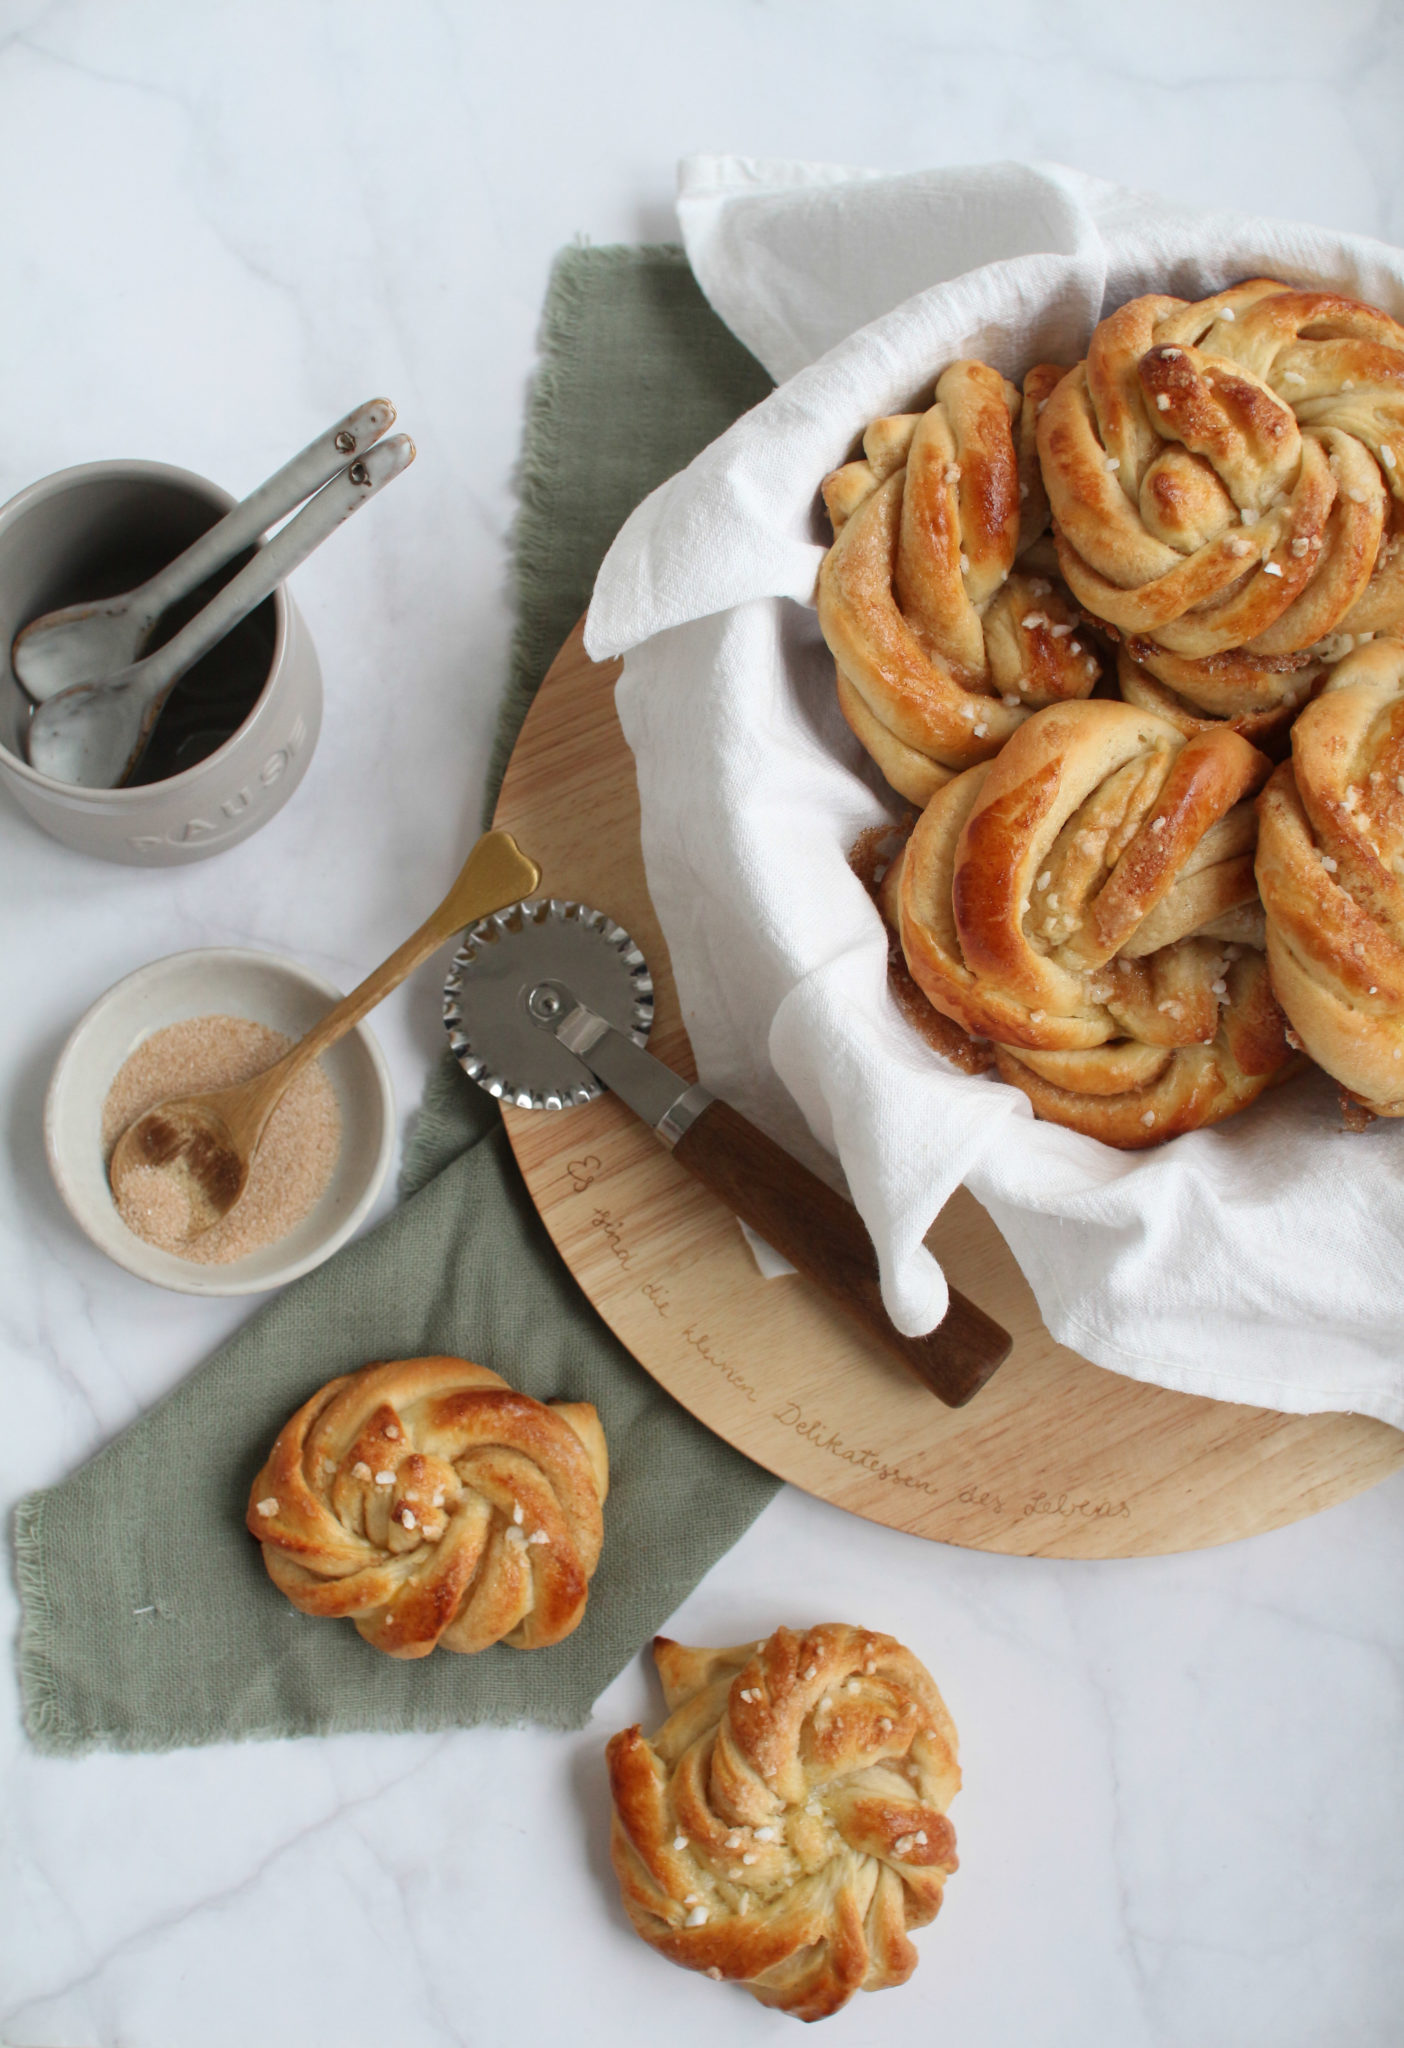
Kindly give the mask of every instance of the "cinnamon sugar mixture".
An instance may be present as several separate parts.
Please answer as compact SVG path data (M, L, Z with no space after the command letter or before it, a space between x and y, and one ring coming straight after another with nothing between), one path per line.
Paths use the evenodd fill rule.
M340 1115L335 1092L319 1060L299 1074L271 1117L257 1152L243 1197L220 1223L187 1244L179 1240L186 1207L158 1168L137 1167L125 1179L119 1212L127 1226L146 1242L196 1263L225 1264L278 1241L309 1214L329 1182L340 1148ZM269 1068L296 1041L251 1019L213 1014L178 1023L153 1033L136 1048L117 1073L104 1104L102 1127L103 1157L108 1161L119 1137L135 1120L160 1102L238 1084Z

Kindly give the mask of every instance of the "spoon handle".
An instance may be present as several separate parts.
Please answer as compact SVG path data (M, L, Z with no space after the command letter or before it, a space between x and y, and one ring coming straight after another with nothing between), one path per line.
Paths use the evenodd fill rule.
M231 1134L250 1157L274 1108L299 1071L347 1033L444 942L483 917L534 894L541 880L539 866L521 851L511 833L496 829L479 838L447 895L422 925L330 1012L298 1044L260 1078L258 1085L240 1091L240 1102L225 1105L224 1112Z
M26 747L31 767L59 781L97 789L119 788L130 779L146 750L167 696L186 671L228 633L340 524L414 459L414 443L402 433L376 445L318 492L179 633L154 653L100 682L76 684L39 703L28 726Z
M411 463L416 452L410 436L401 433L375 446L320 490L185 627L166 644L125 672L117 686L137 690L146 701L139 738L118 782L126 782L145 751L166 696L180 678L261 602L341 524ZM40 719L62 700L55 699L39 713Z
M357 456L363 455L395 421L395 407L387 399L375 399L362 405L322 433L171 562L130 593L128 606L153 620L197 588L236 555L254 544L268 528L288 515Z

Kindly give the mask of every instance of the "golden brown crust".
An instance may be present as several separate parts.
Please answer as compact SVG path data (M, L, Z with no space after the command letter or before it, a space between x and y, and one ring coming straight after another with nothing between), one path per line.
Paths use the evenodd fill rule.
M915 1657L889 1636L831 1623L801 1633L782 1628L763 1643L716 1650L692 1649L660 1639L654 1649L670 1716L651 1740L636 1726L615 1735L606 1752L614 1804L611 1851L626 1910L639 1935L675 1963L741 1985L761 2001L809 2021L838 2011L858 1989L876 1990L906 1981L918 1959L907 1932L934 1919L957 1858L947 1808L960 1784L954 1725L930 1676Z
M1122 1147L1142 1147L1231 1114L1292 1068L1291 1055L1263 967L1261 920L1253 871L1254 813L1249 801L1271 765L1238 735L1222 727L1184 738L1175 726L1123 703L1087 702L1052 708L1031 718L995 761L955 778L925 807L883 892L912 975L933 1008L992 1045L1000 1074L1028 1094L1038 1113Z
M1020 395L981 364L953 364L927 412L872 423L863 456L825 484L837 536L820 575L819 606L849 724L921 816L875 895L901 946L888 965L894 1000L939 1051L972 1070L991 1062L1047 1116L1122 1146L1142 1146L1230 1114L1315 1056L1365 1115L1404 1116L1404 887L1404 326L1362 302L1258 277L1197 302L1147 294L1102 320L1073 370L1037 365ZM1115 643L1119 708L1065 685L1070 655L1088 656L1091 633ZM1250 800L1289 746L1292 763Z
M473 1653L503 1639L518 1648L544 1647L568 1635L581 1620L603 1537L602 1504L608 1485L607 1452L598 1417L590 1403L541 1403L515 1391L490 1370L457 1358L434 1357L373 1364L324 1386L288 1420L252 1487L246 1518L274 1582L304 1614L351 1618L364 1639L395 1657L415 1659L443 1647Z
M1058 366L1036 365L1021 395L986 365L964 360L951 365L937 382L936 401L925 413L874 421L864 438L864 457L828 477L822 490L837 536L820 570L817 597L820 625L836 663L840 705L853 730L896 789L921 804L953 773L995 753L1032 707L1088 694L1100 673L1099 661L1064 593L1025 556L1045 527L1047 511L1028 419L1063 374Z
M995 1061L989 1042L976 1040L957 1023L933 1007L911 975L901 948L899 899L902 856L916 816L910 812L900 824L869 827L850 848L849 863L884 920L888 940L887 983L890 995L902 1016L938 1054L969 1074L986 1071Z
M1166 1049L1130 1041L1080 1054L1039 1054L994 1048L1000 1077L1023 1089L1039 1117L1089 1134L1122 1150L1143 1149L1231 1116L1300 1067L1285 1048L1282 1014L1274 998L1262 953L1249 950L1224 966L1227 997L1216 1036L1207 1044Z
M1166 653L1150 640L1134 638L1117 649L1117 683L1122 700L1166 718L1187 737L1224 725L1276 759L1287 750L1291 725L1301 707L1321 686L1328 670L1324 661L1308 655L1258 658L1239 649L1193 661Z
M1194 304L1152 295L1123 306L1095 329L1086 360L1060 382L1042 413L1037 438L1063 573L1078 602L1124 635L1144 641L1139 664L1183 701L1187 715L1227 718L1254 737L1266 737L1273 695L1290 711L1302 702L1301 678L1275 660L1306 653L1333 634L1380 631L1404 621L1404 329L1377 308L1260 278ZM1214 667L1214 657L1247 650L1231 674Z
M1305 1050L1359 1102L1377 1116L1404 1116L1404 638L1372 640L1339 663L1319 697L1300 715L1292 731L1292 759L1278 769L1260 798L1257 876L1267 917L1267 958L1278 998Z

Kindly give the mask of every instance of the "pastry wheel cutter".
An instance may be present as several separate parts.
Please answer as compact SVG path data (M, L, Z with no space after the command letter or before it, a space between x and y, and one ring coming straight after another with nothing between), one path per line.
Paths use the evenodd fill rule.
M1013 1343L1007 1331L952 1288L948 1312L934 1333L905 1337L891 1323L880 1299L877 1258L858 1210L723 1101L682 1077L644 1050L653 1015L653 985L644 956L625 930L602 913L577 903L545 898L522 902L487 917L466 932L446 984L443 1012L453 1052L470 1077L502 1102L523 1108L558 1110L589 1102L610 1089L648 1125L675 1157L751 1228L953 1407L968 1402L1006 1358Z

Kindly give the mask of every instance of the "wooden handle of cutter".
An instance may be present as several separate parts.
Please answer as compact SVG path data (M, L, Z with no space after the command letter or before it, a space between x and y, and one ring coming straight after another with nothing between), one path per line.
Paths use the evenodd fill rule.
M892 1324L881 1301L876 1253L857 1210L725 1102L715 1101L689 1126L674 1148L674 1156L785 1258L909 1368L948 1406L962 1406L988 1381L1012 1349L1011 1335L953 1288L948 1313L934 1332L918 1338L903 1337Z

